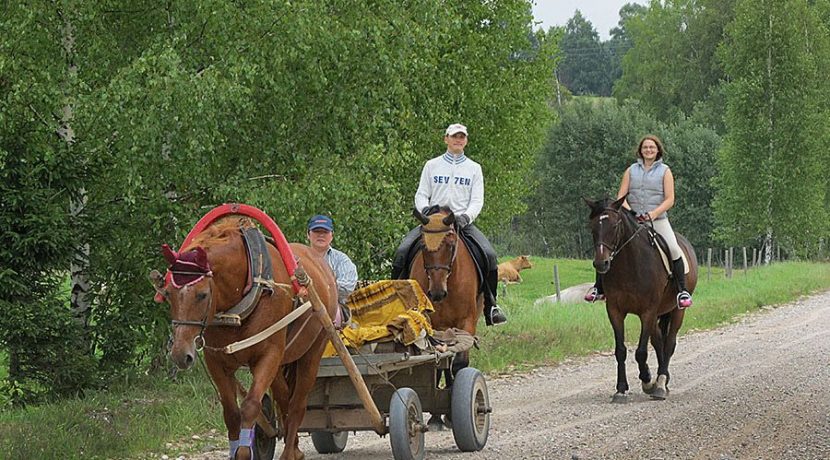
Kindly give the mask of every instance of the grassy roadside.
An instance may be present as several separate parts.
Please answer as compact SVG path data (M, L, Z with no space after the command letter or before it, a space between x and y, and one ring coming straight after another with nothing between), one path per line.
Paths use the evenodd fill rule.
M119 384L105 391L91 393L85 398L20 410L0 412L0 451L9 458L61 458L72 459L153 458L226 445L219 404L201 364L181 375L176 383L162 377L141 377L137 380ZM567 357L584 355L613 348L613 341L603 304L551 305L533 306L534 300L553 293L553 265L557 265L563 287L593 280L593 273L589 262L581 260L534 259L535 268L522 272L523 284L509 286L499 301L509 315L509 324L496 328L480 327L481 347L472 357L473 366L491 374L558 362ZM789 262L752 270L748 274L738 271L731 280L725 279L721 270L714 270L710 282L703 271L695 296L695 306L688 311L681 334L698 329L707 329L730 322L742 314L766 305L785 303L805 294L830 288L830 264ZM635 339L639 324L637 318L629 318L627 325L629 339ZM209 434L195 440L190 437L193 433Z

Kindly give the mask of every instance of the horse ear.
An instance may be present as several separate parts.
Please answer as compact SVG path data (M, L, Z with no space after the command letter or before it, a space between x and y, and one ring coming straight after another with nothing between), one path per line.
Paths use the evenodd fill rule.
M162 244L162 253L165 259L169 265L173 265L178 259L178 254L170 248L168 244Z
M584 196L582 196L582 200L585 202L587 206L593 209L596 205L597 201L596 201L591 198Z
M591 198L583 196L582 199L591 210L591 214L593 215L597 210L599 206L600 201L594 200Z
M450 213L450 214L445 217L442 221L443 225L450 226L456 222L455 214L451 212Z
M195 262L197 266L206 270L209 270L208 260L206 251L200 246L195 247L196 254L196 258Z
M425 225L429 223L429 219L420 212L417 208L413 208L413 216L420 222Z
M621 208L627 197L627 194L619 199L613 202L611 206L613 209L618 210Z

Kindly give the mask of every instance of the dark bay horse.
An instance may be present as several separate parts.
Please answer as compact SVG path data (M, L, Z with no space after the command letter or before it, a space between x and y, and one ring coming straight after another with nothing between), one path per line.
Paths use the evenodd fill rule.
M474 260L465 243L456 231L454 214L447 208L440 208L434 213L426 217L416 209L413 214L421 224L421 234L423 247L416 255L411 266L410 277L418 282L436 307L430 318L433 326L437 331L455 327L475 335L478 319L483 310L483 297ZM469 352L459 353L453 363L453 375L460 369L469 365Z
M608 316L614 332L617 367L617 378L615 402L626 402L629 388L625 370L626 348L624 341L624 320L627 314L635 314L640 318L641 330L635 357L638 364L643 391L655 399L665 399L668 393L669 363L675 351L677 334L682 324L685 310L678 309L676 303L677 285L669 276L660 255L653 244L646 224L639 224L629 211L622 207L625 197L615 201L607 198L599 201L585 200L591 209L590 222L595 252L593 265L602 278ZM686 281L688 291L692 293L696 285L698 269L695 252L687 239L676 233L678 243L684 253L689 266ZM658 361L657 378L654 383L647 363L649 339L654 349Z
M253 223L237 217L227 217L213 223L177 254L165 246L165 257L170 264L173 282L168 285L157 271L152 274L157 290L169 303L174 328L171 356L177 366L184 369L193 365L199 348L203 346L206 365L219 393L231 448L231 458L252 459L255 421L262 411L262 399L269 387L277 403L285 444L281 460L303 459L303 453L299 450L297 432L305 414L308 394L313 386L327 337L319 320L311 319L312 311L307 311L290 325L253 346L228 354L222 349L227 345L246 339L276 323L293 310L293 294L287 269L276 249L269 244L268 251L273 265L274 291L263 295L253 312L238 326L218 326L211 323L217 313L228 310L241 300L248 276L247 256L240 229ZM314 256L306 245L290 244L291 248L331 317L337 304L335 278L325 261ZM235 372L242 366L248 367L252 375L252 384L246 393L235 377ZM185 267L186 271L176 283L177 267ZM238 391L244 395L241 405L236 403Z

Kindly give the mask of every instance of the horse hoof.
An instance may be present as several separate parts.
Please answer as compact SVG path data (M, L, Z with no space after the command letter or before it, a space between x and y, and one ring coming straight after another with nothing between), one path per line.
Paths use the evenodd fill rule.
M650 395L652 399L659 400L665 400L667 396L668 392L667 387L667 375L659 375L655 383L655 388Z
M628 401L628 394L626 393L620 393L618 392L613 395L612 399L612 403L627 403Z
M655 390L656 386L654 381L651 382L642 382L642 391L646 394L652 394Z
M443 431L445 427L444 421L442 419L440 415L433 415L429 420L427 424L429 432Z
M443 424L448 430L452 430L453 426L452 420L450 416L448 415L444 415L442 419L443 420Z
M649 394L652 400L665 400L667 397L667 392L665 389L661 388L655 388L653 392Z

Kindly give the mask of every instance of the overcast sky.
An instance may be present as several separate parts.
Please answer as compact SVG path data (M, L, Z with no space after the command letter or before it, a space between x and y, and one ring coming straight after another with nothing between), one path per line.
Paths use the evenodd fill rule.
M609 30L618 25L619 17L619 10L627 3L636 3L647 5L647 0L534 0L533 13L535 21L541 21L540 27L545 30L552 26L564 26L578 8L586 19L590 21L599 34L601 41L609 39Z

